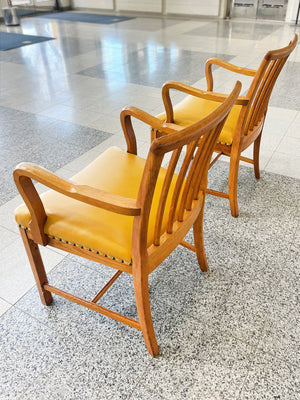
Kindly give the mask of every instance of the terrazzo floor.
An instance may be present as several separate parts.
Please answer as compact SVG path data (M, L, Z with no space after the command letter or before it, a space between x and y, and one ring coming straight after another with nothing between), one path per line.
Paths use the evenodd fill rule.
M55 40L0 53L1 90L0 101L0 171L2 176L0 196L0 399L32 400L39 399L214 400L277 399L294 400L300 397L299 253L300 241L299 205L300 193L300 102L299 98L300 60L299 45L286 64L272 96L262 142L261 157L262 177L257 182L250 167L241 166L239 178L240 217L231 218L226 200L207 196L205 212L205 242L210 272L200 272L194 253L179 247L150 277L151 308L161 355L153 359L148 355L140 332L57 297L49 308L41 305L13 215L14 208L21 203L11 177L13 167L20 161L36 162L68 179L110 145L125 147L119 121L120 110L126 105L137 106L154 115L162 110L160 87L165 80L177 80L205 89L204 61L216 55L236 64L256 68L267 50L286 45L298 27L277 22L228 21L141 17L110 25L101 25L28 17L22 19L22 26L10 28L0 25L0 30L57 37ZM43 248L42 252L50 282L84 297L91 297L111 276L111 269L53 249ZM123 274L100 303L135 318L136 311L130 277ZM220 161L210 170L209 186L225 189L228 164ZM135 123L140 155L146 155L149 143L149 130L140 123ZM216 90L230 91L236 78L216 68Z

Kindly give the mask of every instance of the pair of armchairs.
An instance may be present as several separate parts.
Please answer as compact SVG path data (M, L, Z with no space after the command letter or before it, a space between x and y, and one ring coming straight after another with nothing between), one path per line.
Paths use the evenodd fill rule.
M255 77L248 96L239 98L241 83L237 82L231 94L226 96L209 92L203 92L174 83L167 83L163 89L167 115L167 122L132 107L126 107L121 114L121 122L127 144L127 152L117 148L110 148L70 180L65 180L35 164L23 163L17 166L14 172L15 182L25 203L14 212L35 279L41 300L47 306L53 301L53 293L142 331L148 351L153 357L159 353L151 316L148 285L148 277L179 244L195 252L202 272L208 269L203 242L203 216L209 166L214 149L226 154L233 147L231 158L238 164L240 150L254 138L257 153L268 99L275 80L288 54L296 44L296 37L288 48L267 54L258 72L238 68L214 59L207 63L207 76L212 90L211 65L215 63L235 71L247 73ZM49 284L39 250L39 245L55 247L114 268L116 272L110 281L89 301L62 290ZM115 312L97 303L122 272L132 274L138 315L138 321ZM195 99L214 103L205 117L199 112L196 120L184 127L178 125L176 107L174 114L171 107L168 92L173 87L179 87L190 94L196 95ZM152 126L152 141L146 160L137 156L137 145L132 123L132 116ZM50 190L40 196L36 191L33 180L46 185ZM229 130L235 132L231 143L220 143L220 137ZM192 226L194 235L194 245L183 240ZM232 118L236 119L238 128L234 128ZM238 139L238 132L242 132L242 137ZM167 168L161 167L167 161Z

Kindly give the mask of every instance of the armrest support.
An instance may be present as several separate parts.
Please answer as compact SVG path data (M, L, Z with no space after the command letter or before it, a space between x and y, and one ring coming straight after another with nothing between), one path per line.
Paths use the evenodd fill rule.
M134 216L140 215L141 209L136 204L136 200L131 198L124 197L116 194L106 192L90 186L77 184L62 178L51 172L35 164L29 163L20 163L14 171L14 178L16 185L26 204L31 215L30 227L35 241L40 244L45 245L46 240L43 229L46 219L46 214L41 199L34 186L32 180L36 181L64 195L75 199L90 205L123 215Z
M255 70L242 67L239 67L225 61L216 58L212 58L208 60L207 61L205 65L205 72L207 83L207 90L212 91L213 89L213 80L212 69L212 65L216 65L231 71L237 73L249 76L255 76L255 75L257 71Z
M176 130L167 126L165 122L135 107L125 107L121 112L120 116L122 127L127 144L127 151L133 154L137 154L137 148L136 139L132 124L131 117L133 117L141 121L155 129L163 131L165 133L172 133Z
M190 86L185 84L174 81L168 81L163 85L162 90L162 95L167 117L166 122L170 123L174 122L174 117L173 108L170 96L170 89L174 89L185 93L191 95L208 100L213 101L220 102L224 102L228 96L227 94L218 93L209 91L204 91ZM239 96L235 104L237 105L248 106L249 100L247 97Z

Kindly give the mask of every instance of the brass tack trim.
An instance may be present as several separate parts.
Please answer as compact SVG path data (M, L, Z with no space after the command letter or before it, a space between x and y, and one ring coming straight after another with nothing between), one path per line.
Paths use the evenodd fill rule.
M232 143L228 143L219 141L216 143L229 146L232 146Z
M65 244L70 244L75 247L80 247L81 249L85 249L89 251L89 252L93 252L99 255L103 255L106 258L110 258L110 259L118 261L127 265L132 266L132 262L128 262L122 259L118 259L117 257L109 255L100 251L91 249L92 248L87 248L82 245L75 243L70 243L70 241L59 238L52 235L46 234L45 235L45 236L50 237L54 240L58 240L60 242L67 243ZM21 225L22 224L18 224L19 228L21 228L25 230L29 230L29 228Z

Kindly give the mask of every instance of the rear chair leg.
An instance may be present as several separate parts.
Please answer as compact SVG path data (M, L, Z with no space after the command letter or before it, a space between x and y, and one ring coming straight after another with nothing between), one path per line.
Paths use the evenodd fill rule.
M260 146L261 138L262 134L262 132L256 139L254 142L253 152L254 170L255 176L258 180L260 177L259 158Z
M201 270L205 272L208 270L208 265L205 252L203 234L203 217L204 211L205 199L204 197L203 202L203 203L200 214L194 223L193 228L194 241L196 250L196 253L199 265Z
M41 300L44 305L49 305L53 300L51 293L45 290L42 286L48 282L46 274L43 263L38 246L34 241L28 238L27 234L25 229L20 228L21 237L22 237L25 248L32 270L36 283Z
M238 217L239 213L238 206L237 189L238 183L239 161L239 154L235 154L235 155L232 154L230 159L229 174L229 200L230 204L231 214L234 217Z

